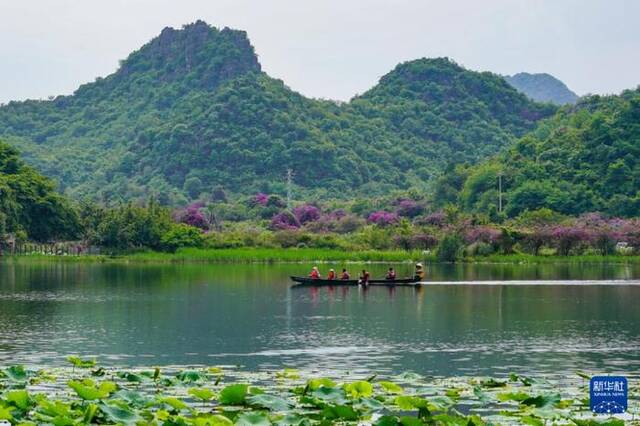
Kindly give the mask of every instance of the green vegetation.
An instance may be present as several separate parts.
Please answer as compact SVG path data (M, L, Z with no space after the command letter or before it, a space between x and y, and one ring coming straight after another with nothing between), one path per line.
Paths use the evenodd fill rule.
M475 166L457 166L440 179L436 193L442 195L441 202L459 203L466 211L486 214L498 220L498 177L502 174L504 213L511 218L523 212L546 208L565 215L578 215L582 213L599 211L612 215L626 217L638 216L640 212L640 153L637 142L640 137L640 90L628 90L617 96L594 96L581 99L575 107L564 107L553 117L542 122L535 131L522 138L513 146L495 158Z
M75 198L112 203L155 198L163 205L182 205L188 201L226 192L233 198L258 192L285 194L283 179L288 168L294 170L294 192L305 198L328 199L382 194L394 189L427 188L429 182L452 160L474 162L494 154L534 127L537 121L555 112L552 106L533 103L510 86L497 74L472 72L445 58L418 60L400 64L369 91L345 104L305 98L264 73L244 32L225 29L220 31L200 21L178 30L168 29L128 57L114 74L80 87L74 94L47 101L12 102L0 108L0 136L23 152L27 161L45 174L57 180L63 192Z
M70 256L55 256L32 253L26 256L16 256L6 258L15 262L58 262L109 263L235 263L324 263L335 262L358 263L368 262L377 263L432 262L451 261L439 259L437 254L430 254L418 251L408 251L399 250L387 251L375 250L346 252L341 250L320 249L244 248L218 249L192 248L179 248L173 253L150 251L137 252L129 254ZM558 264L568 263L575 264L640 264L640 255L619 255L579 254L568 256L562 256L551 254L540 254L536 255L523 253L508 254L468 255L463 254L453 259L457 262L470 263L535 264L553 263Z
M105 248L113 252L122 252L145 249L169 251L174 251L180 247L201 245L203 240L202 232L195 227L180 223L175 223L168 209L162 207L153 201L146 206L140 206L129 203L110 208L104 208L91 205L79 206L80 211L81 233L85 240L91 243Z
M561 384L511 373L507 378L460 378L428 379L414 373L405 373L384 379L373 375L367 378L310 378L291 368L276 372L247 373L228 367L162 370L158 368L132 370L98 367L93 360L87 361L71 356L73 369L30 370L19 365L0 368L0 419L21 425L41 424L72 425L96 424L177 425L287 425L370 424L382 426L421 425L460 425L475 426L505 423L575 425L623 425L624 421L611 417L600 422L585 417L590 415L588 405L588 375L577 373L568 385L566 380ZM629 414L638 414L638 390L632 386L629 391Z
M579 97L572 91L561 81L550 75L545 73L537 74L523 73L503 77L507 82L533 100L540 102L550 102L558 105L575 104Z
M433 212L426 198L378 198L365 202L339 203L334 200L323 205L298 204L290 211L276 196L258 195L241 203L201 202L173 211L152 201L146 205L124 204L109 208L86 204L76 206L78 221L76 233L82 240L73 244L81 247L79 254L96 253L89 248L98 246L102 254L117 257L126 261L266 262L287 261L383 261L436 260L446 262L514 255L543 256L632 256L640 253L640 219L622 219L593 213L574 217L561 215L547 209L525 212L512 219L502 220L500 224L491 223L489 217L479 214L469 214L453 207ZM18 239L16 253L28 255L47 253L79 253L64 248L66 243L42 246Z
M72 238L76 235L78 228L78 218L75 212L64 198L55 192L53 183L22 162L19 158L15 149L0 141L0 247L4 236L10 233L21 239L28 237L36 241L46 241L54 239L65 239Z
M214 249L182 248L173 253L143 252L124 256L123 260L138 262L218 262L222 263L277 262L367 262L392 262L397 263L402 262L423 260L426 256L418 251L408 251L396 250L392 251L376 250L350 251L327 249L293 248L286 249L278 248L248 248Z
M59 178L63 190L77 201L70 203L53 191L53 184L20 162L14 149L0 143L0 236L12 235L24 253L39 253L43 248L24 246L27 241L48 242L77 239L81 251L97 246L108 255L130 255L130 259L199 259L232 261L325 260L381 260L419 257L451 261L501 255L631 255L640 252L640 221L626 218L640 215L640 152L635 142L640 138L640 89L617 96L582 98L575 106L555 107L532 102L495 74L468 71L446 58L417 60L400 64L369 91L345 104L305 98L263 73L245 33L226 29L220 31L200 21L178 30L167 29L124 61L116 73L79 88L75 94L46 101L13 102L0 108L0 134L24 151L25 160L38 165L44 174ZM283 176L289 168L294 170L293 199L285 201ZM285 256L282 249L297 249Z

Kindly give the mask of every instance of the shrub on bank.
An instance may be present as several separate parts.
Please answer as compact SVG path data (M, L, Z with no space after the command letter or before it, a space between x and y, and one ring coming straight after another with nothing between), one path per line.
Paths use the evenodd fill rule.
M170 252L175 252L178 248L187 247L202 247L204 240L202 232L199 228L185 224L174 224L167 232L162 235L160 243L162 250Z
M436 252L437 260L445 262L454 262L460 258L463 254L464 244L463 239L459 235L455 234L449 234L444 236L439 245Z

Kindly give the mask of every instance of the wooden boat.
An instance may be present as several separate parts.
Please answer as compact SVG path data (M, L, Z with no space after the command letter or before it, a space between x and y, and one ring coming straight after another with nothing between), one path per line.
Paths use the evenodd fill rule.
M296 286L355 286L360 285L360 280L341 280L313 279L309 277L291 276L291 280L297 283ZM370 279L367 285L370 286L395 286L414 287L420 285L420 280L417 278L399 278L394 280L378 279Z

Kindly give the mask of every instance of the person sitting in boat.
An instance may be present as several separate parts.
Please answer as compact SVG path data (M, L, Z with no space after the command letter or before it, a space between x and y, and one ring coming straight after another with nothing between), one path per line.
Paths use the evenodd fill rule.
M369 272L363 269L360 278L360 283L366 285L369 283L370 276Z
M309 275L310 278L315 279L320 279L321 277L317 266L314 266L312 269L311 273Z
M342 269L341 280L348 280L350 279L350 275L347 270L348 269L344 268Z
M336 278L336 274L334 270L335 269L330 269L329 274L328 272L327 279L330 280L335 280Z
M387 280L395 280L396 278L396 273L393 267L389 268L387 273L385 277L386 279Z
M425 276L425 272L422 264L421 263L417 263L415 267L415 278L420 280L424 280Z

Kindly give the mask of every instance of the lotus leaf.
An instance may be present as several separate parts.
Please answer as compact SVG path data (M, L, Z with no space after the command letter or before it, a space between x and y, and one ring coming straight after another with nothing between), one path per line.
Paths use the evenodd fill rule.
M246 412L239 415L236 420L235 425L238 426L268 426L272 424L267 415L263 413L259 412Z
M224 405L242 405L245 403L247 394L248 392L249 386L245 384L233 384L225 387L221 392L219 398L219 402Z

